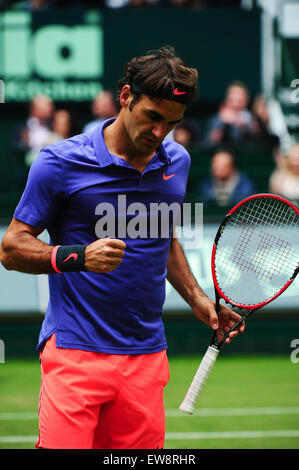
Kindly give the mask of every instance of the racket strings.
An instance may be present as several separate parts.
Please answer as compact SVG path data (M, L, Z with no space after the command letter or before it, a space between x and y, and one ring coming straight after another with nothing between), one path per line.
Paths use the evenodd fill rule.
M289 280L298 266L299 254L299 218L297 212L290 206L277 198L257 198L248 201L239 207L229 218L218 241L215 258L215 268L218 285L227 297L238 303L252 305L263 302L274 296Z

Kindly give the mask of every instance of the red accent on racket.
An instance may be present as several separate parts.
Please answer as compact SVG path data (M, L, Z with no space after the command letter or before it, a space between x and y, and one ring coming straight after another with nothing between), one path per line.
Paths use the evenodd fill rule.
M216 235L212 252L211 266L215 292L217 316L220 309L220 298L233 306L246 311L240 314L240 319L218 340L217 331L213 332L210 345L197 371L180 409L188 413L192 414L199 395L215 362L220 349L232 331L236 330L253 312L271 302L284 292L293 282L299 270L299 211L297 207L283 197L270 194L258 194L246 198L231 209L221 223Z

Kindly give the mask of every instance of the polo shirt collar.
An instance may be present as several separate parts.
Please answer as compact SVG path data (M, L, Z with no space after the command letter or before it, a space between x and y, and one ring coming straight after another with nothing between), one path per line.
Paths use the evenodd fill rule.
M96 129L92 132L92 136L93 144L94 148L97 159L100 165L100 167L104 167L108 166L112 164L118 164L117 157L110 154L106 146L104 139L103 130L106 125L111 122L116 118L105 120L105 121L95 128Z
M101 167L105 167L113 164L118 165L121 163L119 158L112 154L110 154L106 146L104 139L103 131L105 127L117 118L112 118L107 120L106 120L98 126L95 129L92 133L92 139L95 152L98 161ZM162 143L158 149L158 158L167 165L171 164L171 159Z

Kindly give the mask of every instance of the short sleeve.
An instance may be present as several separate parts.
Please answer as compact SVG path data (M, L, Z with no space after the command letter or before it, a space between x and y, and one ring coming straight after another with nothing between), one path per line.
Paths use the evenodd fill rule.
M61 158L54 154L50 148L44 148L35 160L30 169L26 186L22 196L14 212L14 217L19 220L30 225L41 228L46 228L51 224L56 213L58 212L66 197L66 183L63 176L63 170Z

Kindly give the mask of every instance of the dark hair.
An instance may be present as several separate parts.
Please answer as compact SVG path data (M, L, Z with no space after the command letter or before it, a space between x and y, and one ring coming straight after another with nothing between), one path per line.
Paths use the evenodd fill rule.
M216 147L213 152L212 157L213 158L217 155L221 153L224 153L230 155L234 168L237 169L239 168L239 160L236 154L233 150L228 147L224 147L218 146L220 147Z
M250 95L250 93L249 88L246 83L240 80L234 80L227 86L226 90L226 94L228 92L230 88L234 87L238 87L243 89L247 94L249 99Z
M133 58L132 60L125 64L124 71L124 77L118 81L118 99L124 85L130 85L134 99L132 103L136 103L141 94L145 94L152 98L157 97L181 102L186 106L190 106L197 97L198 79L198 73L196 69L188 67L182 58L177 56L173 47L169 46L164 46L157 50L150 51L145 55ZM175 93L177 87L183 92Z

